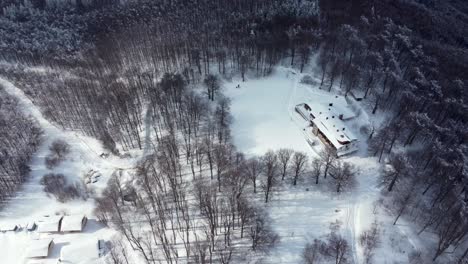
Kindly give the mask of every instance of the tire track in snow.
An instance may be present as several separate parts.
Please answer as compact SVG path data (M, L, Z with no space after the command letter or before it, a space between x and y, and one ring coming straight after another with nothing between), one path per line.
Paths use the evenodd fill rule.
M359 263L359 259L357 249L358 245L357 244L356 228L359 223L359 208L358 197L354 197L349 203L347 203L346 225L348 240L350 242L351 246L353 262L355 264ZM285 77L290 78L290 74L295 74L292 78L293 82L292 87L288 101L287 108L288 113L292 122L303 132L303 127L301 127L294 117L294 99L297 94L297 87L300 80L304 74L300 74L296 71L288 68L287 76ZM316 150L309 145L310 149L317 154ZM367 193L367 189L365 193Z

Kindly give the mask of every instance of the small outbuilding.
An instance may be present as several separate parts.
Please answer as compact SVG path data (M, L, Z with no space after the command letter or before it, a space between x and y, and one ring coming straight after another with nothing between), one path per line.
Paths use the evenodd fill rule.
M19 226L15 224L2 224L0 227L0 232L15 232L19 230Z
M80 241L75 241L71 244L63 247L60 253L60 263L95 263L100 257L98 246L98 242L95 240L82 240Z
M61 216L55 216L53 217L49 217L42 222L40 222L38 223L37 232L42 233L57 233L61 232L61 228L63 219L65 217Z
M27 223L26 228L27 231L32 231L36 230L37 226L38 225L34 222L29 222L31 223Z
M40 259L47 258L51 252L54 245L53 240L54 239L40 239L38 240L31 240L28 250L27 257L31 259Z
M107 248L106 241L102 239L99 239L97 244L99 255L99 257L101 257L105 255L106 254Z
M88 218L84 215L74 215L70 216L65 216L62 221L61 230L61 232L67 233L82 232L86 225Z
M324 145L334 150L337 156L345 155L354 152L358 150L358 139L348 128L345 121L355 118L356 114L349 108L345 99L336 95L335 98L326 104L322 103L318 103L311 105L304 103L297 105L295 109L305 120L309 121L312 128L312 133L320 139Z

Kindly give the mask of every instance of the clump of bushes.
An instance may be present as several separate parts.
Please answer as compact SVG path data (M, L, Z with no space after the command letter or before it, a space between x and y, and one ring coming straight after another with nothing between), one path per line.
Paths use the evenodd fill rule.
M50 169L54 168L63 161L64 161L66 157L70 152L70 148L69 144L62 140L57 140L52 143L52 144L49 149L50 150L50 154L45 158L45 163L47 168Z
M312 76L308 75L304 75L300 81L300 83L314 86L315 85L319 85L319 84Z
M40 180L40 184L44 186L44 191L49 194L55 197L59 202L64 202L82 197L80 190L81 189L78 183L72 184L73 185L68 184L63 174L57 174L49 173L44 175L42 179Z

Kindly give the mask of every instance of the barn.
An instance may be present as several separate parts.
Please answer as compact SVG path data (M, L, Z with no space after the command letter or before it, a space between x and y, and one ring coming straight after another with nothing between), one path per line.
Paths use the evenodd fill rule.
M33 259L40 259L47 258L51 252L54 245L53 239L41 239L37 240L31 240L28 249L27 257Z
M52 217L48 217L43 221L38 223L37 232L42 233L58 233L61 231L61 227L63 219L63 216L54 216Z
M67 233L82 232L86 225L88 218L84 215L74 215L70 216L65 216L62 221L61 230L61 232Z
M303 118L310 122L312 129L312 133L319 138L322 143L336 152L337 156L342 156L354 152L358 150L358 142L357 138L348 128L345 121L353 119L355 115L353 111L347 107L347 102L336 95L335 100L325 103L308 104L304 103L297 105L295 109Z
M76 241L73 243L62 248L60 254L60 263L97 263L96 260L100 259L100 255L98 245L98 240L82 240L80 241Z
M0 232L13 232L18 231L19 228L18 225L14 224L2 224L0 227Z
M28 231L32 231L36 230L37 226L38 225L34 222L29 222L31 223L27 223L26 226L26 230Z

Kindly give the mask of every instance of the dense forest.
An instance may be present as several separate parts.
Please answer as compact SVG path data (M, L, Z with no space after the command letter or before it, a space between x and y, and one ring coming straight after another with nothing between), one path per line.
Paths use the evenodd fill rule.
M242 259L242 252L231 244L245 242L244 229L248 230L250 248L266 250L274 244L275 238L268 226L267 216L254 210L244 195L246 189L256 193L257 176L262 173L262 190L268 203L273 174L281 174L281 156L297 166L296 177L303 173L301 153L267 153L259 159L247 159L234 148L230 136L229 100L219 91L220 78L268 76L281 61L303 72L314 62L323 90L338 86L346 96L359 97L368 102L372 114L386 112L388 117L383 126L369 128L369 152L385 164L381 180L385 205L395 214L395 224L402 216L418 224L420 233L429 230L438 236L438 246L431 255L434 260L447 251L455 251L460 263L467 263L468 213L468 177L467 173L468 141L468 88L468 5L462 0L439 1L435 0L354 0L350 1L280 0L160 0L106 1L10 0L0 2L0 74L22 89L42 110L45 117L65 130L77 130L98 139L114 154L137 148L144 149L148 144L141 135L146 124L150 122L157 137L157 149L138 166L138 187L145 192L121 190L118 175L113 177L104 196L98 200L98 214L103 220L114 224L149 263L155 263L151 244L165 244L161 253L167 263L177 263L178 251L170 246L181 240L187 256L192 256L194 263L208 263L208 259L223 263ZM0 200L7 199L27 177L29 162L40 141L40 131L32 119L18 114L15 100L0 92L0 106L1 134ZM147 237L142 241L125 219L137 210L146 219L154 237ZM201 171L205 164L216 184L207 187ZM202 97L190 89L197 84L206 85L208 98ZM194 217L204 219L203 239L195 230ZM197 202L190 201L186 193L194 193ZM181 162L191 170L186 176L183 172ZM160 214L157 222L152 221L152 214Z
M14 194L18 186L27 180L27 176L29 172L29 163L32 156L40 143L41 131L35 120L27 116L22 115L19 109L18 101L0 90L0 107L1 137L0 180L0 202Z

